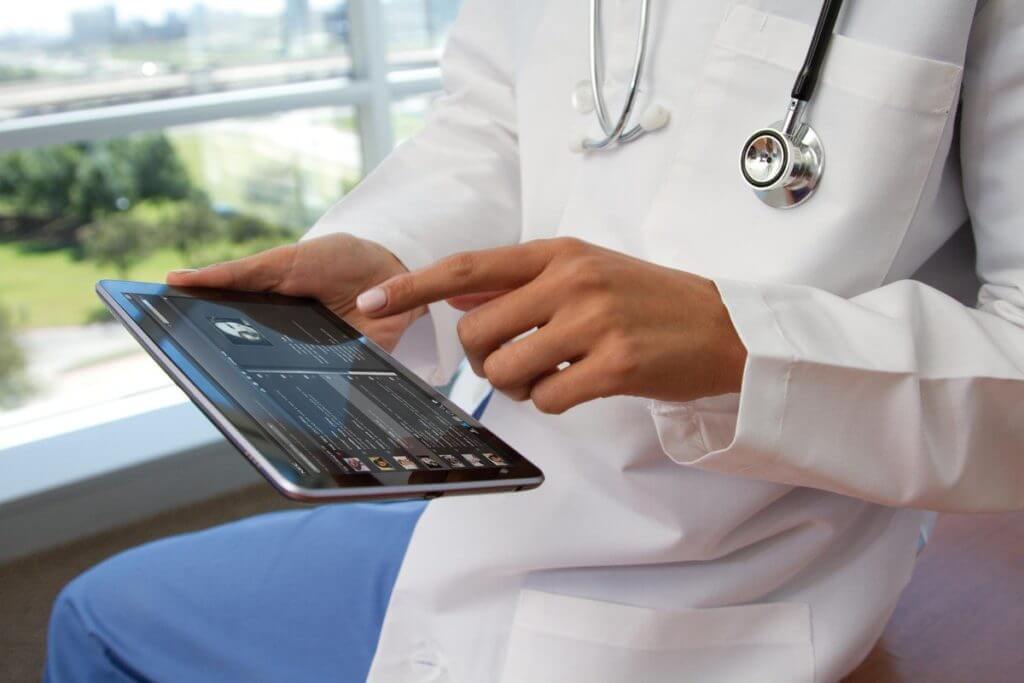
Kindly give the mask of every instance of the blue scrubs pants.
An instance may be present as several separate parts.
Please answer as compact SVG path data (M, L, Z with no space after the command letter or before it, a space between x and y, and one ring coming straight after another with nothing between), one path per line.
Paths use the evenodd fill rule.
M104 681L243 682L364 681L373 657L390 594L416 523L426 504L420 502L369 505L336 505L314 509L273 513L195 533L158 541L113 557L72 581L58 597L51 619L45 680L51 683Z

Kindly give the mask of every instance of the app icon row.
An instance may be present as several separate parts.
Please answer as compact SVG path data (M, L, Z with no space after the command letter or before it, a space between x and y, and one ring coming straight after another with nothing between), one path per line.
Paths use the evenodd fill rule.
M478 468L492 466L504 467L510 464L504 456L492 453L475 454L471 453L459 454L461 455L445 454L422 456L412 456L398 455L392 456L394 462L380 455L371 455L365 459L357 457L347 457L343 458L344 463L354 472L393 471L397 469L410 470L426 469L431 470L448 469L463 469L469 467L474 467Z

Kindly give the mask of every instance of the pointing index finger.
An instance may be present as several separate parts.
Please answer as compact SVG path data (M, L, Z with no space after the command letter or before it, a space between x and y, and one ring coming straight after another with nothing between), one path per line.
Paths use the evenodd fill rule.
M376 317L389 316L442 300L466 295L515 289L536 278L549 263L549 253L540 243L534 242L514 246L455 254L419 270L394 277L363 293L357 300L357 305L363 313Z

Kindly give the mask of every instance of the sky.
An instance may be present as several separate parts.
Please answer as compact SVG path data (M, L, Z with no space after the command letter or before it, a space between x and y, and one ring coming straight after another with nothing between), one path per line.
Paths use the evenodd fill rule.
M70 16L73 11L93 9L111 5L115 6L120 21L142 19L159 23L168 12L187 13L197 0L32 0L28 2L0 2L0 35L15 33L30 33L50 35L60 35L68 33L70 26ZM242 12L255 15L267 15L280 13L287 0L205 0L204 4L210 9ZM310 5L313 9L337 6L339 0L311 0Z

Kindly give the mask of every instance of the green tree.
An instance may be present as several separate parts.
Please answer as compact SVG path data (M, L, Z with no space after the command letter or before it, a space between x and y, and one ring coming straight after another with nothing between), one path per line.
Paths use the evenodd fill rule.
M273 224L257 216L249 214L237 214L226 220L226 236L233 244L238 244L250 242L257 240L270 240L294 237L294 232L285 227Z
M174 209L167 220L160 227L165 243L179 253L186 264L194 265L196 251L202 247L223 238L225 231L223 219L203 200L187 200L174 203Z
M159 198L140 200L125 213L135 219L163 229L176 221L181 202Z
M83 159L85 147L81 145L60 145L36 149L16 151L0 156L0 195L16 215L44 218L55 218L71 211L71 188L75 182L79 167Z
M155 226L125 213L107 215L97 221L83 227L79 230L78 238L86 257L103 266L113 266L120 278L125 278L133 267L146 258L160 243L160 236Z
M18 404L29 392L30 387L25 377L26 359L15 338L10 313L4 308L0 306L0 408L11 408Z
M138 135L91 143L60 145L8 153L0 156L0 205L17 215L52 222L51 230L60 234L46 235L64 246L72 241L76 229L84 223L91 223L108 213L124 210L145 199L181 200L191 197L206 202L196 191L176 150L165 134L156 133Z
M39 71L31 67L27 67L4 65L0 65L0 82L15 81L28 81L37 79L40 75Z
M137 191L140 199L161 198L176 200L188 198L195 191L186 169L177 152L165 134L148 134L130 138L131 143L126 153L137 179Z
M115 140L96 144L91 148L78 167L73 184L69 189L71 209L82 222L94 221L105 214L127 209L139 199L138 178L131 154L131 144L126 140Z

